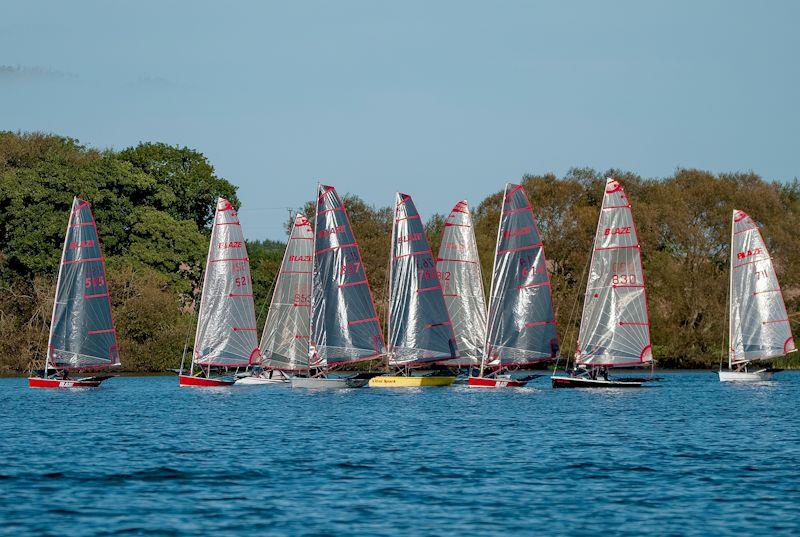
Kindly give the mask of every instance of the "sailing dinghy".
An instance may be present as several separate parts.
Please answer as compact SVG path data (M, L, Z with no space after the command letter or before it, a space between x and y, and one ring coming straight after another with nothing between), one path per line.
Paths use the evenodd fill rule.
M251 276L243 233L236 211L228 200L219 197L216 207L203 283L193 355L189 371L185 374L182 360L179 376L179 387L213 387L228 386L234 384L236 369L254 364L261 357L258 345Z
M732 218L729 297L729 337L728 370L720 369L719 374L720 381L741 381L748 382L769 380L779 369L764 367L753 371L749 369L753 362L768 360L796 351L785 304L772 261L758 226L754 220L744 211L734 210Z
M310 310L314 239L314 235L311 224L304 215L297 213L277 277L260 344L261 356L253 374L236 380L236 385L243 385L287 383L291 375L308 372L308 350L310 331Z
M456 379L448 372L442 376L437 370L425 375L411 375L413 370L454 359L458 356L456 338L445 302L434 259L420 217L410 196L406 194L396 193L391 251L388 327L387 369L394 369L395 374L377 376L369 380L370 387L400 387L445 386L452 384Z
M339 376L334 371L364 361L374 360L384 352L384 342L358 243L351 226L345 205L332 186L318 185L313 250L313 270L311 288L310 341L308 349L309 376L292 376L291 387L319 389L336 388L356 388L366 386L370 375Z
M444 365L462 368L471 368L478 365L485 345L486 333L486 310L481 269L469 205L465 199L455 205L445 221L436 264L443 295L455 335L458 357Z
M61 256L48 342L48 348L43 369L32 372L28 380L30 388L80 388L97 387L110 375L73 378L69 377L69 370L96 369L120 365L116 333L113 320L105 263L101 250L100 240L90 204L75 197L72 205Z
M520 387L539 375L517 378L502 372L555 360L559 348L555 315L553 310L551 289L541 235L529 201L522 185L508 183L505 189L495 251L489 309L487 336L481 359L480 374L469 378L469 385L473 387Z
M644 379L608 379L608 370L615 367L631 367L652 365L652 355L646 290L639 242L629 200L621 184L613 178L608 178L606 185L593 248L575 357L576 366L567 376L554 373L551 378L553 387L640 387Z

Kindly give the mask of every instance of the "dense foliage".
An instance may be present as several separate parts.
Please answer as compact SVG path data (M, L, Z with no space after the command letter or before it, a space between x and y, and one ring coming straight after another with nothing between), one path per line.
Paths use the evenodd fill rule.
M49 135L0 132L0 321L0 373L22 373L32 359L43 356L66 214L74 194L92 201L108 264L109 278L124 369L135 371L161 371L176 366L194 327L193 309L198 295L215 197L226 196L238 207L235 185L217 176L208 160L197 150L147 142L118 152L89 149L72 139ZM722 353L726 313L727 271L731 208L744 209L762 224L782 284L795 333L799 325L800 269L791 260L800 259L800 183L769 183L752 173L716 175L696 170L679 170L669 178L654 180L615 170L602 173L578 168L563 176L525 176L523 183L541 222L564 353L574 350L581 305L580 297L606 174L613 174L622 181L630 195L641 239L648 286L655 355L662 366L716 366ZM380 315L385 313L391 208L369 206L355 195L344 196L359 241ZM272 241L248 241L257 311L261 323L285 245ZM473 206L476 235L488 291L502 186L498 184L498 192ZM436 252L443 224L442 215L429 215L426 231ZM313 216L310 202L302 210ZM449 200L444 212L458 200Z

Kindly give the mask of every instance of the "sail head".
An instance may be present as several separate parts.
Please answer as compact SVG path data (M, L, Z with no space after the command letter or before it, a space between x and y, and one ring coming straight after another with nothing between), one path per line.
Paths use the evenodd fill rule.
M219 197L215 212L204 279L193 354L194 363L200 365L234 367L250 365L260 358L254 307L252 282L245 241L236 210L228 200Z
M541 235L529 201L522 185L508 184L505 189L496 245L490 302L487 341L483 365L491 367L508 366L518 366L551 360L555 358L559 348L549 275Z
M48 348L47 362L49 367L69 369L120 365L116 332L113 320L105 263L101 250L100 240L90 204L86 201L75 198L72 205L63 248L56 291Z
M610 367L628 365L632 366L651 362L652 358L647 299L639 242L629 199L623 187L616 179L608 178L606 185L593 247L576 354L576 363L580 364Z

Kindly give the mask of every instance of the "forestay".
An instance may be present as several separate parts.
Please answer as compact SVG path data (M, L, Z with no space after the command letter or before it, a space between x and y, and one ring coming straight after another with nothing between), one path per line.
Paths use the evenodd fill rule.
M260 353L258 345L251 276L243 233L235 210L228 200L219 197L216 207L203 283L202 293L194 349L194 363L207 366L245 366L259 359Z
M61 369L84 368L120 365L116 333L112 315L105 263L102 253L95 220L89 202L74 198L72 205L61 257L49 337L47 363L48 367Z
M732 220L730 300L729 332L730 336L729 361L731 365L754 360L767 359L783 355L795 350L790 324L781 291L772 261L758 226L749 215L742 211L734 210Z
M262 352L262 365L270 368L295 371L307 369L310 327L311 282L312 278L314 236L311 224L304 215L297 213L276 281L260 345Z
M421 219L410 196L398 193L396 197L393 226L389 316L388 323L390 364L394 365L419 363L450 359L457 357L457 348L453 329L444 300L437 270Z
M646 291L639 242L629 200L621 184L610 177L606 185L596 233L589 272L576 354L576 363L599 366L612 366L635 365L652 362L652 356Z
M473 365L478 363L482 355L486 341L486 311L481 270L470 211L467 201L462 200L455 205L444 223L442 238L436 263L445 302L455 334L459 356L456 365Z
M331 367L374 358L384 352L384 342L359 247L353 232L345 206L333 186L319 185L315 229L312 297L310 362L313 367L320 368Z
M507 184L505 189L496 245L490 299L488 333L484 359L484 367L517 366L551 360L558 354L558 338L553 306L550 282L542 240L530 203L521 185Z

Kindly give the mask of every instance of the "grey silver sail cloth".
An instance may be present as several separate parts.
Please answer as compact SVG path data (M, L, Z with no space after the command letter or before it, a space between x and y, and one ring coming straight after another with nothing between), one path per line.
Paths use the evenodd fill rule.
M638 237L629 200L621 184L612 178L608 178L606 185L596 233L589 272L576 354L576 364L611 366L635 365L652 362L652 358L647 299Z
M100 367L120 365L116 332L113 320L104 258L102 254L95 220L89 202L74 198L65 237L60 265L49 337L47 362L48 366L60 369Z
M486 343L486 310L481 269L471 216L467 200L462 200L455 205L444 223L442 238L437 259L437 268L445 302L455 333L459 357L453 361L453 365L467 366L479 363Z
M549 276L541 236L529 201L522 186L515 184L506 184L496 246L490 300L488 330L484 366L492 367L531 364L554 359L558 351L558 339Z
M388 325L390 365L422 363L456 358L458 354L455 335L444 300L437 270L421 219L410 196L398 193L395 201L390 282L390 299Z
M774 358L796 350L784 301L771 258L758 226L749 215L742 211L734 210L732 220L730 300L730 319L729 332L730 336L729 361L731 365L754 360Z
M361 254L344 205L333 186L320 185L318 191L314 241L314 261L312 291L310 365L317 368L331 367L375 358L384 352L384 342Z
M297 213L276 281L260 344L263 366L276 369L296 371L308 369L308 354L310 331L311 286L313 261L314 235L310 221L302 214Z
M245 366L258 360L260 356L258 345L251 276L244 238L236 211L228 200L219 197L215 213L203 285L193 354L194 363L209 366Z

